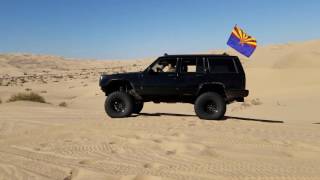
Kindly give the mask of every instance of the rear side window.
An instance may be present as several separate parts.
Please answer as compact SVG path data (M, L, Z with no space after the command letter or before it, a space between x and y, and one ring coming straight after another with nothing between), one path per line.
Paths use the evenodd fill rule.
M190 57L185 57L181 58L181 72L184 73L204 73L204 62L202 58Z
M208 58L208 59L210 66L210 72L215 73L237 73L237 72L234 61L232 58Z

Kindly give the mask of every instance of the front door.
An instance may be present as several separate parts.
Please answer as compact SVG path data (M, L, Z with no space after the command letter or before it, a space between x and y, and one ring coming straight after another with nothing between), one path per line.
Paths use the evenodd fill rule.
M171 57L163 57L158 60L152 67L150 67L149 71L144 73L144 77L142 79L141 94L147 99L149 98L154 100L161 101L176 101L178 97L178 94L179 90L177 85L178 83L178 76L176 66L177 68L177 58Z

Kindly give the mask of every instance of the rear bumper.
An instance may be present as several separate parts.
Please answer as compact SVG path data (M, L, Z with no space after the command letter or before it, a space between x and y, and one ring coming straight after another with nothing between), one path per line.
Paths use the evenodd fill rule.
M249 91L247 90L227 90L226 92L226 96L228 101L235 101L242 102L244 101L244 97L247 97L249 95Z

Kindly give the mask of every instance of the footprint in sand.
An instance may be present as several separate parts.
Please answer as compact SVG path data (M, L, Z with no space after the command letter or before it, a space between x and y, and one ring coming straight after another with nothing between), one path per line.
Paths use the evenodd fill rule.
M199 155L202 156L211 157L216 158L220 156L216 151L210 148L205 148L204 150L200 151Z
M144 168L151 169L156 169L162 166L161 164L157 163L147 163L143 165Z
M166 155L175 155L177 152L177 150L168 150L170 151L166 151Z
M163 142L161 145L162 149L164 150L166 155L186 154L198 155L198 154L206 149L206 146L205 146L201 144L196 143L180 142L175 141L172 141L168 142Z
M66 143L71 143L73 141L69 139L67 139L63 141Z
M79 164L86 165L92 164L96 161L95 160L91 160L87 159L88 160L83 160L79 161Z
M180 138L181 139L186 138L186 135L185 134L176 132L175 134L174 132L171 136L175 138Z
M39 144L42 148L47 147L48 144L46 143L43 143Z
M34 148L33 149L33 150L38 151L42 150L40 149L42 148L36 147Z
M154 139L153 142L158 143L162 143L163 141L159 139Z

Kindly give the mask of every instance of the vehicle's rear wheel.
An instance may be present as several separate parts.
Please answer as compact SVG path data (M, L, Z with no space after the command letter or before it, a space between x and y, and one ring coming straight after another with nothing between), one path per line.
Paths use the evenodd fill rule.
M135 104L133 111L133 113L138 114L140 113L143 108L144 104L145 103L141 101L137 101L133 104Z
M226 111L226 103L223 97L220 95L214 92L208 92L201 94L196 100L194 106L195 111L198 117L202 119L213 120L219 120L223 118Z
M129 94L124 92L117 91L108 95L108 96L105 102L105 110L108 115L109 116L113 118L123 118L131 115L133 111L134 107L133 99L132 98Z

